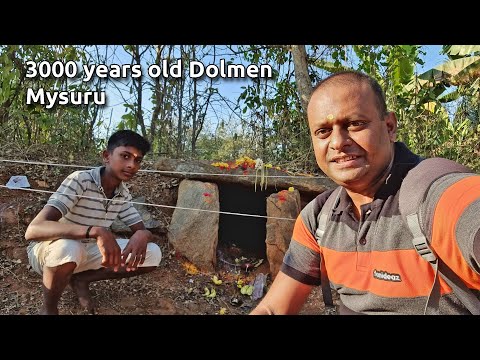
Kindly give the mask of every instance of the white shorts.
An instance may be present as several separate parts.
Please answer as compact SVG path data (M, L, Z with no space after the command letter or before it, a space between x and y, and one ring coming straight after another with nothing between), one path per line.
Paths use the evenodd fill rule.
M34 271L42 275L44 266L51 267L55 267L70 262L75 262L77 266L74 271L75 273L102 268L102 256L96 242L82 242L81 240L61 239L51 241L47 241L31 242L27 249L29 262ZM149 242L147 248L145 262L138 267L150 267L159 265L162 257L161 250L157 244ZM128 243L129 239L116 239L122 251Z

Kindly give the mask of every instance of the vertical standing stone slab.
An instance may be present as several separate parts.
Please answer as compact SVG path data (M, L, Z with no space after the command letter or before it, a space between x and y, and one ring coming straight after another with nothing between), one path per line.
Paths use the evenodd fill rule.
M283 258L289 246L293 231L295 221L275 219L268 218L266 228L266 250L267 256L270 266L270 271L273 279L277 274L283 261ZM283 190L267 197L267 216L272 217L291 218L296 219L301 210L301 206L300 193L296 190L292 191Z
M187 210L176 208L173 214L169 228L168 235L169 242L172 244L176 252L185 257L199 268L205 271L214 271L216 264L216 252L218 241L219 213L219 192L216 184L206 182L187 180L183 180L180 184L178 193L177 206L178 207L216 211L214 213L202 211Z

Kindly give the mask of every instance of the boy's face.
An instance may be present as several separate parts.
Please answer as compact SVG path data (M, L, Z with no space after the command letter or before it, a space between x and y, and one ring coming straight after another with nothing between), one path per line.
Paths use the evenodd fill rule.
M105 150L103 153L103 158L107 168L109 169L109 173L119 180L126 181L130 180L139 170L143 159L143 155L141 151L135 147L131 146L118 146L111 152Z

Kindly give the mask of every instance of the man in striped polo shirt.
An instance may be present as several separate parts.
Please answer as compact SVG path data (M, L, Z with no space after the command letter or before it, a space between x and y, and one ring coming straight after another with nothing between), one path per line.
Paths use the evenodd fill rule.
M407 174L422 169L423 174L417 174L417 183L405 182L407 196L415 194L430 169L419 165L419 157L408 150L404 144L396 141L397 120L395 114L387 111L383 90L375 80L361 73L350 71L334 74L320 82L314 90L308 106L308 118L312 141L317 162L322 171L340 186L338 198L327 215L326 228L318 232L320 212L333 190L322 193L304 208L297 219L289 248L284 258L282 267L266 295L251 314L294 314L299 312L314 286L320 284L321 274L328 274L329 283L340 295L340 314L423 314L435 279L435 271L416 251L412 243L413 237L399 210L399 194L402 183ZM480 176L473 174L457 174L436 180L429 189L425 200L418 211L431 246L439 257L478 298L480 284ZM465 314L469 313L446 282L441 277L438 305L440 314Z
M135 276L153 271L161 262L161 252L159 246L152 242L152 234L146 228L138 212L129 202L132 198L124 182L130 180L138 171L144 156L150 149L150 143L134 131L123 130L115 133L109 138L107 148L103 153L104 166L85 171L77 171L68 176L29 225L26 231L25 238L31 242L27 249L30 264L35 271L43 276L43 307L40 314L58 314L58 302L65 288L69 283L78 296L80 302L90 313L94 313L94 305L89 292L89 283L94 281ZM116 239L109 228L117 217L130 227L133 233L130 239Z

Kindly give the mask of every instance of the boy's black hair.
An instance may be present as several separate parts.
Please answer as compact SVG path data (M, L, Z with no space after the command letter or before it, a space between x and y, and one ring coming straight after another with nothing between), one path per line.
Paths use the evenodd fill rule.
M151 146L149 142L143 137L139 134L133 131L129 130L119 130L110 136L108 141L107 150L112 153L116 147L123 146L132 146L140 150L144 156L150 151Z

